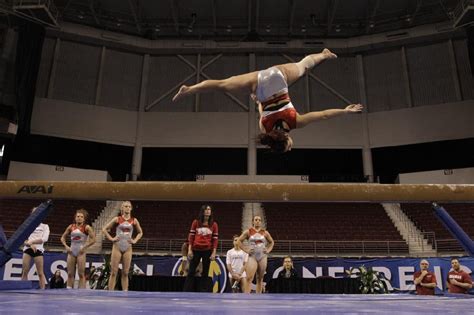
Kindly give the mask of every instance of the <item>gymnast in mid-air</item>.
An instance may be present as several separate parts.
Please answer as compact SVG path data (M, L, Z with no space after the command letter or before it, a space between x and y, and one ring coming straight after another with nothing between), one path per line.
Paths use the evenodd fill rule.
M289 135L290 130L304 127L313 122L327 119L346 114L362 112L363 106L359 104L352 104L342 109L330 109L302 114L297 113L290 99L287 87L297 80L315 66L328 59L334 59L338 57L328 49L324 49L321 53L313 54L307 56L297 63L290 63L273 66L267 69L230 77L222 80L206 80L191 86L183 85L174 97L173 102L184 96L214 91L231 92L241 91L250 93L251 97L258 105L260 115L259 126L261 133L258 137L259 143L268 146L275 152L286 152L292 149L293 141Z

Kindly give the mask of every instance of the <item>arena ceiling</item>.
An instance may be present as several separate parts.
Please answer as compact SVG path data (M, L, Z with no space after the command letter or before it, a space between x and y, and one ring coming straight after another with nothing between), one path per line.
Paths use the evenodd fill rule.
M59 13L59 24L64 21L86 25L101 29L140 36L152 39L170 38L191 39L208 39L238 41L257 41L326 38L343 38L397 30L425 24L440 23L452 23L453 11L460 0L55 0L54 3Z

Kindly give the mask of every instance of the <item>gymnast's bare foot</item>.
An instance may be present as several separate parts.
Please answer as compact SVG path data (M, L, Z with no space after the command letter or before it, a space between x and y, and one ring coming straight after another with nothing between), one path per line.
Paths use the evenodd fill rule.
M187 94L190 89L190 87L185 85L182 85L178 92L176 94L173 98L172 100L173 102L176 101L182 97Z
M325 59L333 59L337 58L337 55L331 52L329 49L325 48L322 52L322 53L325 57Z

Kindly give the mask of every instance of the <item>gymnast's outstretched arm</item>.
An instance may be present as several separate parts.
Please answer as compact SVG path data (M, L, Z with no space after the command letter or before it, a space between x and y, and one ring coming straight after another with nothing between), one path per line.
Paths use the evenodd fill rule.
M360 104L352 104L343 109L331 109L320 111L311 112L301 115L297 115L297 128L302 128L311 123L316 121L325 120L339 116L347 114L358 113L362 112L364 106Z

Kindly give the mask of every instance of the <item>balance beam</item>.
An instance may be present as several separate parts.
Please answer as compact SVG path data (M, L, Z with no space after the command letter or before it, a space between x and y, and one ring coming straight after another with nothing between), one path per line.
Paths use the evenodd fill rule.
M474 185L466 184L461 185L431 184L382 184L310 183L285 184L247 183L212 183L190 182L87 182L23 181L5 181L0 183L0 199L77 199L100 200L150 200L189 201L230 201L253 202L433 202L474 202Z

